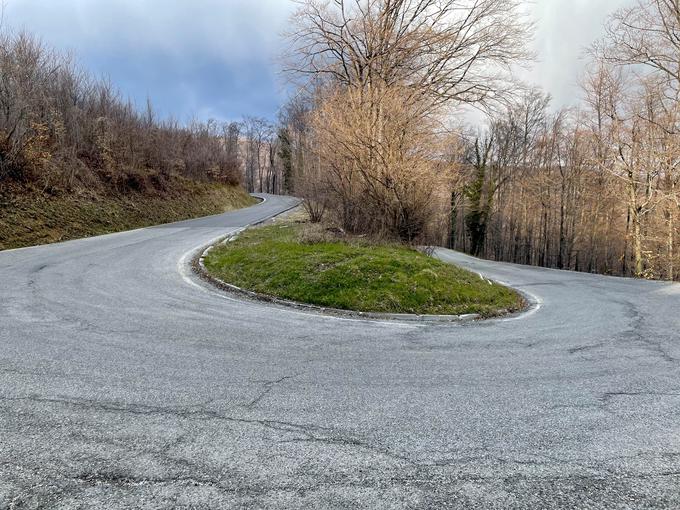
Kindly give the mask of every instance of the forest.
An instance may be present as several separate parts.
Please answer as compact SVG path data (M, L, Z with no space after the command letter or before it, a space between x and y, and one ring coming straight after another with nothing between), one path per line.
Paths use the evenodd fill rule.
M640 0L631 7L612 12L604 28L604 37L585 49L587 62L580 78L580 97L572 107L554 108L548 93L514 79L514 67L531 64L534 57L526 46L533 27L516 0L480 0L473 2L421 0L335 0L326 2L303 1L293 20L285 69L299 90L283 110L277 153L287 176L287 190L304 197L312 219L332 221L348 232L394 238L409 243L441 244L491 259L596 273L674 280L680 277L678 252L679 170L680 10L674 0ZM465 120L464 107L484 112L485 125L471 127Z
M680 10L674 0L641 0L608 16L603 37L584 50L587 56L580 82L580 96L572 107L554 107L548 93L515 79L517 66L531 66L535 57L527 47L533 27L519 0L303 0L291 21L282 67L294 91L282 107L275 122L248 116L239 122L191 121L158 118L149 100L142 109L126 99L108 80L94 77L68 55L48 47L29 34L4 32L0 37L0 197L11 206L22 193L58 196L79 193L102 196L136 193L158 195L184 189L183 181L243 184L247 191L294 194L303 198L311 219L329 221L348 233L394 239L405 243L443 245L485 258L571 270L669 280L680 278L678 247L680 203L679 178ZM484 125L469 125L465 111L483 112Z

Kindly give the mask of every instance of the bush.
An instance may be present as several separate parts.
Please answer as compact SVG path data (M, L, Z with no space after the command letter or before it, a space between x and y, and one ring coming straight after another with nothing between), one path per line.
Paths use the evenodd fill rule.
M229 127L211 123L196 123L183 127L172 121L158 121L150 105L142 112L127 101L106 81L97 80L82 70L68 57L48 48L27 33L0 35L0 185L9 180L35 184L44 189L64 190L95 187L113 191L144 191L162 188L162 181L172 174L200 181L214 181L233 185L241 182L241 174L236 147L225 140Z
M349 89L326 92L312 117L315 138L313 142L318 152L319 170L307 174L309 188L315 192L314 199L325 201L339 224L348 232L377 234L413 243L423 239L438 213L440 193L449 189L448 182L452 174L451 164L443 157L446 140L437 134L436 119L416 113L419 108L417 101L404 90L395 86L376 87L368 93L362 90Z

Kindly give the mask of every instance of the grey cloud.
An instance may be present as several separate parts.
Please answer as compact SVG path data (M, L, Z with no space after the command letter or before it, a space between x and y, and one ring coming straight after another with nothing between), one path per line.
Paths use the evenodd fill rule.
M281 47L280 34L285 28L293 4L286 0L49 0L8 0L4 23L13 29L24 29L39 36L46 42L61 49L73 51L94 73L107 75L128 95L140 104L149 95L164 116L173 115L185 120L192 115L230 120L246 113L273 117L282 96L282 88L277 78L275 62Z
M26 28L56 47L73 50L96 73L109 75L127 95L142 103L148 94L163 114L185 119L194 114L202 118L232 119L245 114L263 115L273 118L284 95L281 81L277 76L276 59L281 49L281 35L295 4L287 0L7 0L6 23L15 28ZM533 45L540 59L531 70L520 74L523 78L540 86L553 95L557 106L575 104L579 98L578 77L583 68L583 50L601 35L603 22L609 13L635 0L535 0L525 4L537 22L537 32Z

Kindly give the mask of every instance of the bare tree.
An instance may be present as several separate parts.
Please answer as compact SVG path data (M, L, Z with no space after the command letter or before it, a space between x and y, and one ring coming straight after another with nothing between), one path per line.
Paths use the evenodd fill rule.
M680 5L677 0L638 0L634 6L621 9L610 17L606 26L606 37L597 47L601 55L609 62L621 65L643 65L662 77L676 100L680 91L680 21Z
M295 28L290 35L292 54L289 71L296 76L310 77L317 89L313 121L314 147L328 192L334 196L335 215L345 228L354 231L380 231L411 242L424 233L433 214L431 204L447 203L452 166L446 163L442 142L447 136L443 116L450 108L465 103L486 107L511 89L505 69L529 57L524 45L529 28L520 14L516 0L331 0L324 2L305 0L293 20ZM434 182L443 184L438 197L434 190ZM328 129L333 125L334 135Z
M266 183L266 173L269 162L268 151L268 143L272 128L266 119L255 117L246 117L243 122L246 148L245 164L246 168L246 187L249 192L264 192Z
M312 105L312 100L304 89L300 89L281 109L279 119L279 143L281 163L284 167L284 188L286 192L291 193L298 192L298 185L306 171L307 166L313 164L313 158L310 153L309 141L310 137L310 129L309 116Z
M513 83L504 71L529 59L526 44L532 28L521 14L518 0L330 0L326 1L302 0L298 11L292 19L295 28L289 36L291 43L288 72L325 78L335 83L365 89L378 85L402 87L421 107L432 108L459 103L486 104L513 89ZM430 101L423 103L422 97L428 97Z
M400 91L391 89L382 92L380 104L383 109L384 120L376 137L373 104L362 100L360 91L353 89L341 90L326 98L315 111L312 121L315 145L326 194L330 195L339 221L345 230L358 233L367 232L384 234L409 242L417 240L425 234L438 206L444 203L454 167L444 156L447 139L446 133L436 136L438 124L433 120L416 115L408 104L403 103Z

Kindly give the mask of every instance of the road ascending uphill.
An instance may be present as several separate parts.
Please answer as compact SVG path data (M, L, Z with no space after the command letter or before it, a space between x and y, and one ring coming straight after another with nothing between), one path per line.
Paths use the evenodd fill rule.
M55 245L0 253L0 507L92 508L253 507L581 508L680 507L680 286L485 262L441 249L439 256L535 295L542 303L538 311L518 318L466 324L406 324L330 318L236 299L203 286L187 271L188 253L223 234L291 207L293 199L270 196L264 204L215 217Z

